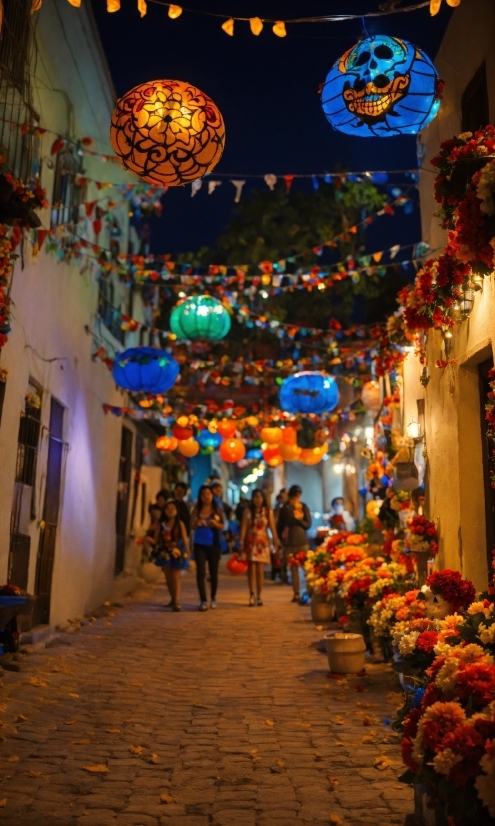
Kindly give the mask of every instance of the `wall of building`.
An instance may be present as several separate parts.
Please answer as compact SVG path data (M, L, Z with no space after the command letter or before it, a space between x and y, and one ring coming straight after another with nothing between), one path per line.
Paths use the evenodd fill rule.
M0 367L9 370L0 433L0 454L2 461L0 487L0 581L7 578L10 522L16 464L19 422L30 380L42 389L42 432L37 467L33 517L28 528L31 539L28 590L34 593L37 556L45 490L51 396L65 407L64 440L66 444L63 461L61 497L53 573L50 624L55 624L87 612L107 599L115 585L115 520L122 420L103 413L102 403L126 405L126 395L116 387L105 364L91 359L96 347L103 342L110 352L123 348L97 319L99 267L93 262L58 263L55 255L41 252L35 257L32 237L24 237L21 259L15 265L12 290L12 333L0 356ZM80 9L52 0L46 0L36 18L36 52L33 59L32 103L40 115L40 124L49 131L42 137L42 183L50 200L53 188L54 160L49 151L57 133L72 137L92 136L98 151L111 153L107 134L115 95L89 9L83 5ZM123 184L132 180L118 165L84 154L84 174L93 179ZM109 197L123 204L113 212L122 227L121 251L127 252L128 209L116 189L100 191L92 184L88 186L87 201ZM116 304L126 301L126 289L114 275ZM82 221L78 228L81 236L92 239L90 221ZM41 211L42 227L50 228L50 210ZM104 228L98 238L99 245L108 246L109 236ZM136 314L142 314L139 299L135 300ZM125 423L135 432L134 422Z
M436 359L445 358L441 333L429 332L427 350L430 381L424 394L426 415L426 438L428 457L429 516L438 518L440 534L439 566L459 569L480 588L486 587L488 575L481 425L481 418L484 414L480 397L478 365L492 356L495 334L493 275L484 279L484 291L477 294L473 311L468 321L454 328L451 358L456 364L445 369L435 368ZM491 123L495 121L495 7L490 0L469 0L454 11L435 62L439 73L446 82L444 100L438 116L421 134L421 142L425 155L420 183L423 240L428 242L436 255L441 254L446 242L446 237L433 213L437 206L433 198L433 173L429 161L437 152L440 142L461 132L461 101L464 90L482 63L486 62ZM417 386L417 376L407 360L405 373L406 403L412 409ZM408 375L411 381L408 389Z

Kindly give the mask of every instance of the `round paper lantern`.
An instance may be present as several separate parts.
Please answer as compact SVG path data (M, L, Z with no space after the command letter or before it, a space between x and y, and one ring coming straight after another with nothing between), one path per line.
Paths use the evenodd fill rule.
M186 441L192 438L194 434L193 427L184 427L176 423L172 428L173 435L177 440L182 441Z
M211 296L203 295L191 297L178 304L173 308L170 318L170 330L181 340L197 340L204 339L215 341L223 339L229 331L231 326L230 315L221 302Z
M218 433L213 433L208 430L201 430L197 436L197 440L202 448L208 448L217 449L222 442L222 436Z
M194 438L190 438L186 440L180 440L178 446L179 452L186 457L191 458L197 455L199 451L200 447L199 443Z
M283 462L283 458L279 449L279 445L269 445L263 452L263 457L267 464L271 467L275 467L280 466Z
M235 438L227 438L221 444L219 452L222 459L229 463L235 463L242 460L245 456L246 450L244 443L239 439Z
M282 442L286 445L297 445L297 432L295 428L291 427L284 427L282 430Z
M363 137L382 137L403 134L417 134L435 117L439 109L441 89L437 72L432 62L424 52L406 41L384 35L373 35L362 40L338 59L328 74L322 90L322 104L325 115L335 129L346 133Z
M225 142L225 127L221 113L210 97L191 84L175 80L156 80L138 85L119 99L112 115L110 137L112 147L123 165L147 182L162 186L179 186L201 178L212 170L221 158Z
M287 444L283 442L279 445L279 450L283 460L288 462L297 461L300 457L301 452L301 448L296 444Z
M361 391L361 396L364 407L369 411L377 414L380 410L382 405L380 387L379 381L369 381L364 384Z
M283 410L291 413L320 414L333 409L337 406L339 399L337 386L333 378L320 372L303 371L284 380L279 393L280 405Z
M302 449L299 457L299 461L305 465L315 465L322 461L322 458L326 451L321 448L315 447L317 448Z
M223 438L227 439L233 437L235 434L237 429L236 422L225 418L220 421L217 426L217 431Z
M117 356L114 362L112 373L115 383L126 390L156 394L165 393L174 385L179 374L179 366L176 360L166 352L157 348L144 347L129 348Z
M261 431L261 439L265 442L270 445L278 445L282 440L282 429L278 427L264 427Z
M178 446L178 439L173 436L163 435L158 438L156 442L156 448L160 450L169 452L175 450Z

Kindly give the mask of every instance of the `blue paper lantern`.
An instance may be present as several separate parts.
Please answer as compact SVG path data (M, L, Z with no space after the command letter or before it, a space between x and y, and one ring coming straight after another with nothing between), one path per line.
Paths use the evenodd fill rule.
M166 352L156 348L142 346L126 350L115 358L112 374L116 383L124 389L136 392L144 392L154 394L165 393L174 385L179 374L179 363Z
M222 436L218 433L213 433L206 429L201 431L197 435L197 440L202 448L210 448L214 450L218 448L222 442Z
M208 295L190 297L173 308L170 318L170 329L180 340L194 340L205 339L215 341L223 339L229 331L231 326L231 320L228 312L220 301Z
M263 458L263 453L261 449L255 448L251 448L246 454L245 458L248 460L259 460Z
M335 129L353 135L364 137L383 137L404 134L418 134L437 114L440 104L438 75L432 62L424 52L406 41L384 35L374 35L362 40L338 59L327 76L322 92L322 104L325 115Z
M333 378L320 372L303 371L285 379L280 390L279 397L282 410L290 413L317 414L333 410L337 406L339 399L339 393L337 385Z

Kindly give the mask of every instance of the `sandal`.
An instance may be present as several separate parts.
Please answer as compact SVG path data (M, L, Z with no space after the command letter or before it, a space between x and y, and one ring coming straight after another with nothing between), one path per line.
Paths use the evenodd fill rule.
M251 607L255 606L255 603L254 594L250 594L249 601L249 606Z

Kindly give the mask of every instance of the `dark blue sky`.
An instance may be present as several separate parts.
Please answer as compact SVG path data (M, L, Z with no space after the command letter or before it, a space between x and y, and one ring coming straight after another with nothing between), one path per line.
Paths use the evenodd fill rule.
M93 6L118 96L137 84L159 78L174 78L189 81L210 95L222 111L226 125L226 149L216 171L238 178L248 174L275 174L332 172L338 166L354 170L409 168L416 166L415 139L408 137L373 139L352 137L333 131L322 112L318 89L336 58L355 43L362 34L362 21L288 25L286 39L274 36L268 23L258 38L251 34L248 23L236 22L234 38L221 31L221 19L185 12L176 20L169 19L166 8L148 1L148 15L140 20L134 0L122 0L122 11L109 15L102 0L94 0ZM211 197L204 188L192 199L190 187L170 189L165 198L162 219L153 223L152 249L156 253L193 251L204 245L213 246L234 209L234 188L227 178ZM253 0L188 0L188 6L229 15L270 17L284 19L301 16L378 11L379 0ZM443 2L441 13L431 19L428 9L365 20L369 33L382 33L410 40L434 58L452 10ZM418 210L412 216L381 219L373 229L367 249L420 240ZM242 193L246 195L252 187L266 187L262 180L248 180ZM294 190L311 186L311 182L294 181Z

